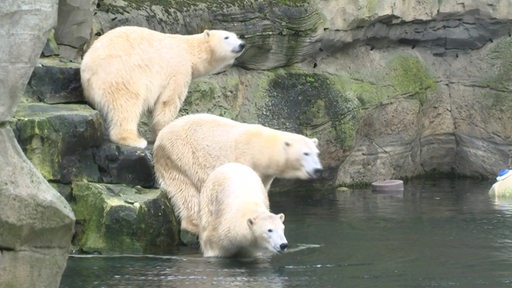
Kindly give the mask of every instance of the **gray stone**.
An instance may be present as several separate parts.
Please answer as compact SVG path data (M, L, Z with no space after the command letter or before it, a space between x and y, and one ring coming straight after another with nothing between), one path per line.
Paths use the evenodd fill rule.
M81 86L80 75L80 68L79 64L68 62L64 62L57 58L41 58L38 64L34 69L25 90L24 95L34 101L51 104L64 103L76 103L85 102Z
M22 91L27 82L48 37L50 31L56 20L56 0L46 0L37 2L26 0L5 0L0 2L0 43L0 123L6 121L11 117L18 102Z
M25 86L35 65L51 29L56 24L57 10L57 1L51 0L32 1L20 0L8 0L0 2L0 71L0 162L4 166L0 170L0 198L3 206L0 210L0 270L0 287L58 287L65 267L74 225L74 215L68 204L46 181L23 154L7 121L11 118Z
M21 147L27 156L47 180L69 183L73 180L81 180L98 181L100 177L98 168L94 161L93 150L103 142L103 124L98 112L86 105L72 104L59 104L51 105L39 103L21 103L18 107L12 124L16 132L16 136Z
M93 11L96 6L97 0L59 0L58 21L55 33L55 39L59 45L68 48L72 48L73 51L68 52L62 51L64 55L62 55L68 59L75 60L80 60L80 53L86 43L91 37L93 21Z
M133 253L137 254L148 253L156 254L169 253L175 251L179 240L177 222L167 196L157 189L145 189L138 187L133 188L125 185L115 185L80 182L73 182L73 193L75 201L74 208L77 219L78 226L75 245L77 249L84 253L98 253L102 254L125 253Z
M51 187L26 158L16 142L12 131L7 125L0 125L0 163L4 163L4 167L0 171L0 197L2 201L2 209L0 209L0 269L0 287L58 287L65 265L71 242L74 225L74 215L68 203Z
M154 177L151 150L152 152L152 146L143 149L106 142L95 152L95 161L100 167L102 183L120 183L130 185L138 185L144 187L153 187L155 184L155 179Z

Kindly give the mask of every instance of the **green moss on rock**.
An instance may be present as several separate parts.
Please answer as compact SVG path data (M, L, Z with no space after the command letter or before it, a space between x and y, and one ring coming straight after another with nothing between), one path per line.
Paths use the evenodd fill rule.
M341 146L351 146L354 138L355 129L357 125L358 101L349 95L342 92L338 87L336 78L326 74L297 72L282 72L275 73L275 77L270 80L266 92L268 99L258 117L260 122L276 128L306 135L314 135L315 131L326 125L330 125L336 135L331 135Z
M98 112L85 105L72 104L50 105L39 103L21 103L17 107L12 123L17 140L28 158L47 180L70 183L72 179L84 179L95 180L99 179L99 172L94 162L90 147L97 147L103 140L103 125Z
M84 252L105 254L120 253L133 253L137 254L148 253L169 253L175 251L179 239L177 222L168 200L158 189L152 189L134 188L123 185L114 185L83 182L74 182L73 187L73 195L75 200L73 208L77 219L78 227L74 245Z
M489 57L496 63L495 72L491 77L482 80L482 85L493 88L483 96L487 99L485 100L490 100L490 106L495 110L499 112L504 112L508 113L512 107L512 97L510 97L510 93L512 90L511 78L512 80L512 39L506 38L497 43L489 53Z
M416 97L421 104L425 103L427 95L436 89L436 82L434 77L419 58L410 54L398 54L389 61L388 66L390 73L390 82L396 90L397 96L410 95Z

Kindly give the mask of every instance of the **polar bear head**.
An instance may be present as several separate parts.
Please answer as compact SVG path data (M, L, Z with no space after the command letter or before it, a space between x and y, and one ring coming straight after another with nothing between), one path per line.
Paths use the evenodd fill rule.
M252 247L261 255L270 255L284 252L288 246L287 238L285 238L284 231L285 228L283 223L285 218L285 214L274 214L269 212L248 219L247 222L250 229L254 237L256 247Z
M322 165L319 159L319 151L317 147L318 141L316 138L310 138L297 134L290 133L283 138L283 148L285 155L285 163L284 168L280 177L287 178L312 179L320 177L323 169Z
M238 38L236 34L232 32L221 30L206 30L202 33L208 40L210 48L215 60L222 59L229 60L231 65L235 58L241 55L244 50L246 46L245 42Z

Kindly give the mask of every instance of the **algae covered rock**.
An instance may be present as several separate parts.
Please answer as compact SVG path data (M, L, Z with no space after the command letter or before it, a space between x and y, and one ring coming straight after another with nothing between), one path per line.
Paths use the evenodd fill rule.
M98 148L95 153L95 162L99 165L102 182L107 183L120 183L130 185L138 185L144 187L153 187L155 184L155 179L153 171L152 156L150 152L152 148L150 147L143 149L122 145L118 145L110 142L106 142Z
M82 252L106 254L117 253L131 253L135 254L150 253L169 253L175 250L179 240L178 232L179 230L174 213L166 195L157 189L134 188L123 185L116 185L79 182L73 182L74 209L78 227L74 245Z
M92 181L99 181L100 175L94 160L92 148L100 145L103 140L103 125L98 112L85 105L72 104L60 105L50 105L39 103L21 103L17 108L13 122L16 137L27 158L31 161L47 180L56 181L62 183L69 183L74 179L86 179Z

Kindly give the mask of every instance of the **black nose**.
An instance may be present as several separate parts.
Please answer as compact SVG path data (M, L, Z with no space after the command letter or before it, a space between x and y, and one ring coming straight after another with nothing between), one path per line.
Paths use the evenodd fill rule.
M245 49L246 45L245 42L243 42L239 44L239 49L241 50Z
M317 178L321 177L323 170L324 169L318 168L316 169L314 169L313 174L315 178Z
M288 247L288 243L283 243L279 245L281 246L280 247L281 251L287 250L285 249Z

